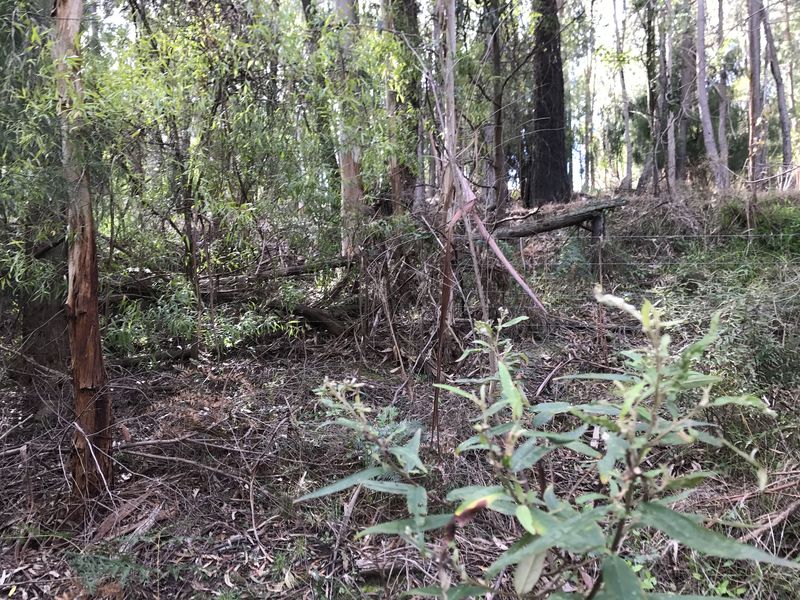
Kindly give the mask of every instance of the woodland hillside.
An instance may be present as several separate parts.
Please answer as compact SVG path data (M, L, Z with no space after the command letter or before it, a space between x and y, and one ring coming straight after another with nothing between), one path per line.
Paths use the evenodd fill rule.
M211 2L160 0L0 0L0 596L12 598L426 598L641 599L690 598L795 599L800 581L800 164L794 153L800 138L800 8L794 0L380 0L222 0Z

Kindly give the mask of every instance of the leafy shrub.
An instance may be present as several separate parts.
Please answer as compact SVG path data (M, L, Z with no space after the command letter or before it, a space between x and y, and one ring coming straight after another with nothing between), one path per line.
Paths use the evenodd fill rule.
M492 589L491 581L507 568L514 567L514 587L519 596L532 592L546 572L549 590L560 590L566 582L585 589L588 598L660 598L665 596L648 592L655 585L647 570L626 561L626 539L635 538L644 528L653 529L702 554L724 558L751 560L797 569L800 564L740 543L702 526L702 517L668 508L714 472L693 472L677 476L666 458L670 449L699 445L730 449L756 468L762 487L767 477L751 456L732 446L702 415L707 408L737 405L768 414L772 413L759 399L749 395L715 397L711 391L720 378L704 373L697 365L715 339L718 317L714 316L710 332L675 354L670 351L670 337L659 310L646 301L640 311L620 298L596 292L602 304L621 310L640 323L647 340L646 348L625 351L625 373L576 375L570 378L610 382L611 395L586 404L551 402L531 404L514 375L524 359L503 336L504 330L524 319L478 324L479 338L466 353L483 352L495 373L477 381L462 381L459 387L444 385L439 387L476 405L476 434L460 444L458 452L477 452L491 468L492 484L451 489L445 499L457 506L452 512L429 512L426 478L429 469L420 458L421 427L396 426L387 435L372 423L370 408L362 401L360 384L326 381L319 391L322 403L334 414L333 424L353 430L370 447L374 465L302 497L300 503L359 485L371 490L405 497L409 518L382 523L361 531L358 535L399 535L427 558L435 559L440 571L440 585L413 590L413 594L451 599L481 596ZM498 555L480 579L468 575L454 534L486 509L515 520L524 532L510 548ZM539 490L530 486L529 477L549 454L568 451L582 456L578 478L598 482L594 492L560 496L553 485L546 485L543 469L539 469ZM579 565L599 562L600 574L590 587L575 578ZM565 432L546 427L556 420L575 426ZM602 442L602 448L585 443L591 429ZM428 532L443 530L442 543L434 543ZM581 598L577 593L557 593L550 598Z

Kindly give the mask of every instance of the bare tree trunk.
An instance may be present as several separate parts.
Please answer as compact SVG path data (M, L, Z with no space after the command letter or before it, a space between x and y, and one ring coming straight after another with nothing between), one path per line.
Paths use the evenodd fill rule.
M622 101L623 120L624 126L625 160L625 175L620 185L621 190L630 190L632 187L632 165L633 161L632 152L631 127L630 118L630 108L624 72L623 53L626 28L627 13L625 0L623 0L622 7L622 23L620 28L617 12L617 4L616 0L612 0L613 4L613 8L615 31L616 48L619 64L619 73Z
M771 71L775 81L779 112L779 116L782 135L782 147L783 169L781 179L781 185L787 185L791 180L793 165L793 156L791 134L791 124L787 104L784 84L780 69L777 51L768 15L764 9L762 0L756 0L763 17L763 22L767 53Z
M533 10L540 14L534 28L534 42L533 71L534 87L538 92L535 96L532 132L530 136L529 183L525 201L528 206L538 203L570 201L571 183L567 177L568 151L566 145L565 99L558 4L557 0L533 0Z
M792 122L792 131L797 130L800 126L800 115L798 111L795 92L794 61L789 59L788 64L789 92L790 108L790 114ZM789 0L784 0L784 17L785 21L784 36L786 51L790 57L796 56L796 45L792 33L792 29L790 19L790 13ZM800 187L800 171L794 172L794 183L795 187Z
M706 71L705 36L706 15L705 10L705 0L697 0L697 43L696 47L697 61L697 92L704 143L707 154L717 188L725 189L725 181L720 162L719 154L714 136L708 98Z
M501 64L504 41L502 35L502 6L498 0L491 0L488 7L491 13L491 43L493 86L492 98L493 118L493 130L492 134L493 152L494 190L495 218L502 218L507 203L507 173L504 142L503 120L504 84Z
M68 187L68 290L66 302L74 392L75 418L71 463L72 495L76 514L82 514L88 500L106 493L112 484L112 414L111 399L105 387L106 381L101 345L98 308L98 274L92 204L86 167L82 162L82 153L76 133L82 125L79 112L72 109L83 101L83 93L80 75L78 39L83 12L82 0L56 0L54 9L55 23L53 53L59 102L58 110L62 140L62 160L65 180Z
M723 52L720 68L720 82L718 86L719 104L719 112L717 128L717 135L720 167L725 190L730 184L730 179L728 166L729 162L729 147L727 131L727 124L729 116L729 106L730 102L727 78L726 56ZM718 18L717 41L719 50L723 51L724 41L724 0L718 0Z
M645 63L647 78L647 93L651 143L651 150L650 164L652 172L653 193L657 196L659 192L659 166L658 155L660 140L660 123L658 117L658 76L657 69L655 23L656 19L655 0L646 0L644 7L645 53Z
M359 233L362 228L365 210L363 184L361 174L360 149L353 137L352 130L355 117L345 107L339 106L339 164L341 179L341 254L347 258L352 258L359 253L360 246ZM335 0L334 19L341 27L339 47L342 79L347 79L350 75L349 62L357 25L354 0Z
M761 84L761 51L760 24L762 17L761 5L760 0L748 0L748 10L749 14L748 25L749 53L750 80L749 113L749 156L750 162L749 177L751 187L754 191L764 186L766 173L766 161L763 135L764 125L762 121L763 103Z
M666 120L667 134L667 155L666 160L667 180L670 191L674 192L677 179L676 156L676 140L675 135L676 117L671 104L665 97L665 102L668 104ZM666 80L666 88L667 94L671 95L672 90L674 59L674 39L673 35L675 18L672 2L672 0L665 0L665 4L667 12L666 37L665 50L666 56L665 60Z
M594 57L595 34L594 27L594 0L590 0L590 8L588 25L589 29L588 36L587 64L585 75L584 120L584 138L583 143L584 147L585 165L583 192L588 194L594 187L594 170L593 129L593 98L592 81Z
M680 72L680 109L677 120L676 145L676 175L679 180L685 181L688 175L688 166L687 155L689 119L694 105L694 92L696 88L696 58L694 32L689 22L681 34L679 58L681 63ZM686 14L690 13L689 0L684 0L682 11Z
M659 29L659 43L660 47L659 58L659 93L658 100L659 148L664 149L664 140L666 136L666 180L668 193L672 193L674 189L675 178L674 173L674 153L670 155L670 149L674 150L674 136L672 131L673 123L671 111L668 106L668 96L670 88L671 60L671 37L672 15L670 0L665 0L666 14L662 19Z

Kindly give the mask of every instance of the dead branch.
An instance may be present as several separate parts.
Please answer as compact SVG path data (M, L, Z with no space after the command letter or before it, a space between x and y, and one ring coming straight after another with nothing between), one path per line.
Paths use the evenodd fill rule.
M531 236L541 233L581 224L602 214L603 211L623 206L627 203L626 199L618 197L602 200L573 203L556 206L546 212L541 210L514 221L506 220L502 226L496 228L493 232L494 237L498 239L512 239Z

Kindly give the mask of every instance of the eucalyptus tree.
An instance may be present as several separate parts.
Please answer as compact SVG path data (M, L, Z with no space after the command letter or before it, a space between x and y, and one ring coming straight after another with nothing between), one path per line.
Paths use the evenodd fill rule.
M783 78L781 74L780 62L768 14L764 7L762 0L756 0L756 7L763 16L762 20L765 36L767 59L775 82L782 139L782 167L780 175L780 185L787 185L792 181L793 159L791 123Z
M531 152L528 165L530 180L524 195L525 204L530 207L537 203L569 201L572 185L568 177L564 80L561 50L561 30L557 0L533 0L533 11L538 14L534 29L533 79L534 101L533 122L530 127L530 146Z
M706 11L705 0L697 0L697 91L705 148L715 180L716 185L720 190L728 187L727 166L721 163L720 156L714 134L708 98L706 62L705 32L706 22Z
M763 105L763 97L761 75L761 37L760 32L763 9L759 0L748 0L747 6L748 12L747 26L748 36L749 69L749 180L751 188L755 190L765 186L766 166L766 149L764 136Z
M62 160L68 198L67 220L68 270L67 312L72 370L75 416L72 452L72 494L78 510L82 510L87 500L106 494L112 482L112 408L103 361L98 308L98 276L96 242L92 200L79 132L82 128L83 88L80 73L79 35L83 16L83 0L56 0L54 11L55 16L53 54L55 65L55 80L59 99L58 114L61 131Z
M615 35L616 61L618 65L618 70L620 85L624 134L625 156L625 174L620 185L620 189L630 190L632 185L633 150L631 136L631 127L630 106L625 76L625 57L624 48L627 25L627 6L626 1L622 0L621 18L618 15L617 0L612 0Z

